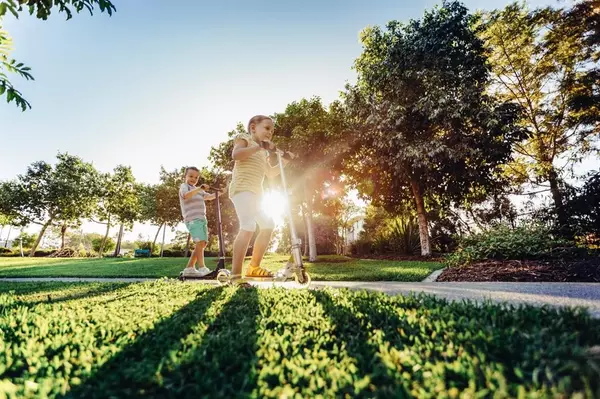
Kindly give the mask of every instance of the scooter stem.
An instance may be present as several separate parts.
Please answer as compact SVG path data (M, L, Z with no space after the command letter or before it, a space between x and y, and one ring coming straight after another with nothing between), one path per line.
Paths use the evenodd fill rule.
M288 191L281 151L277 151L277 156L280 172L283 188L283 192L286 199L285 203L286 205L286 213L288 218L290 230L291 238L292 255L295 261L295 265L299 267L302 266L301 246L301 242L298 238L294 222L290 204Z

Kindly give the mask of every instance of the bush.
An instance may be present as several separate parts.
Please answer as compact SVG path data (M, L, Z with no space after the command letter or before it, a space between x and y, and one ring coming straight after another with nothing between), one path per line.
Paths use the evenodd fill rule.
M110 237L107 237L105 243L103 250L104 253L110 252L114 250L116 246L116 242ZM102 244L103 237L96 237L92 239L92 248L94 252L99 252L100 248Z
M554 237L549 228L535 225L513 228L501 225L489 230L463 238L460 243L458 250L446 258L446 265L451 266L462 266L473 262L485 260L532 260L578 256L579 252L572 242Z
M163 257L183 257L184 255L184 251L182 251L174 249L165 249L163 252ZM160 251L159 254L160 256Z
M352 244L351 251L353 255L364 255L392 253L397 254L410 255L418 253L420 249L419 231L417 221L415 217L410 215L403 215L390 218L386 220L380 230L376 231L373 235L364 232L359 239Z
M57 251L55 250L36 250L34 253L34 257L46 257L51 255L55 253Z
M2 247L0 247L0 255L8 254L12 254L12 250L8 248Z

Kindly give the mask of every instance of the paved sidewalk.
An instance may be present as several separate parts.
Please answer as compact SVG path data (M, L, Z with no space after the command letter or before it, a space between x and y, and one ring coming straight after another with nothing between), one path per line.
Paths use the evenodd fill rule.
M488 299L501 303L505 302L513 304L529 304L539 306L546 305L558 307L573 306L587 307L593 317L600 318L600 283L503 283L473 282L420 282L414 283L392 282L360 282L338 281L313 281L310 289L318 289L328 287L337 288L360 289L382 292L392 295L398 294L421 293L431 294L451 300L471 300L480 301ZM39 282L52 281L75 282L141 282L158 280L153 278L51 278L0 278L0 282ZM280 283L266 282L251 282L259 288L277 287L300 288L295 282ZM204 280L192 280L185 283L196 283L217 284L216 281Z

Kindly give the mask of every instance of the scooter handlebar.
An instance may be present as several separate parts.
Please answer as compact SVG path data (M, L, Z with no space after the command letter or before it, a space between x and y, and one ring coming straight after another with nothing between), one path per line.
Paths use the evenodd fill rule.
M287 160L291 160L294 159L290 152L278 149L274 143L267 141L262 141L260 142L259 143L260 147L272 153L276 153L280 151L282 153L282 157Z

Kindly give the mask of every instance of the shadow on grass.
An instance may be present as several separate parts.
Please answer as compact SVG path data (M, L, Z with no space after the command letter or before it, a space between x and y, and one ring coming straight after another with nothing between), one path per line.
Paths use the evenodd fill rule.
M46 295L45 299L39 300L34 299L28 300L19 298L18 302L26 306L35 305L41 303L52 303L61 302L73 299L77 299L100 295L122 288L126 287L132 283L95 283L51 282L7 282L5 283L0 283L0 294L6 294L11 292L18 297L29 295ZM61 296L62 290L77 288L84 288L89 287L84 291L78 291Z
M108 398L157 397L165 398L232 397L249 395L256 385L255 366L257 362L256 355L258 303L258 295L255 289L238 289L227 299L230 290L219 287L200 292L196 298L166 319L161 321L104 364L80 385L68 392L63 398Z
M91 288L83 292L78 292L68 295L55 297L51 294L47 294L47 298L43 300L31 301L23 301L24 304L32 306L43 303L50 304L60 303L63 302L80 299L89 299L93 297L100 296L115 291L128 287L132 283L104 283L100 286ZM119 297L120 300L123 297Z
M396 373L383 363L378 355L379 348L369 340L372 328L367 317L358 317L355 309L351 309L341 304L336 303L328 291L310 291L318 303L322 306L325 313L335 327L336 339L345 344L348 355L356 359L357 374L362 376L370 375L370 384L361 391L347 392L352 397L384 397L405 398L412 397L402 384L402 380L395 378ZM394 317L391 313L388 317Z

